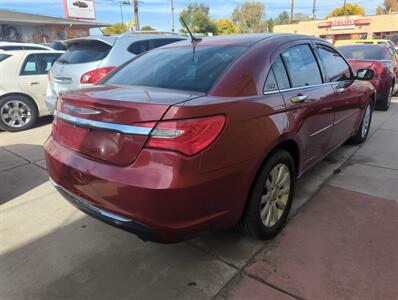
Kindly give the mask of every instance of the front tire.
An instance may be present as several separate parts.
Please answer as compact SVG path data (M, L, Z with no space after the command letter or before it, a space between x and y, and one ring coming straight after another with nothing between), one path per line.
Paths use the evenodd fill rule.
M362 119L361 123L357 132L349 141L353 144L361 144L365 142L368 136L371 124L373 112L373 108L372 101L370 98L369 101L365 109L365 112L362 118Z
M16 132L25 130L31 128L35 123L38 116L38 112L36 107L32 101L28 98L22 95L11 95L7 96L0 100L0 128L6 131L12 132Z
M274 237L284 226L290 210L294 196L296 176L295 163L292 157L287 151L281 149L272 153L263 166L252 187L245 210L238 226L240 231L258 239L268 239Z

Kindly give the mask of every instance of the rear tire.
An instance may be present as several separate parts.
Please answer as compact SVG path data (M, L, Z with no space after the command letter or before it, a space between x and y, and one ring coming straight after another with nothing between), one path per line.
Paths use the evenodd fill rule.
M294 196L296 176L295 163L291 155L286 151L281 149L272 153L263 166L254 182L242 217L237 227L239 231L258 239L268 239L274 237L284 226L290 210Z
M391 104L391 102L393 94L394 86L394 81L391 85L387 98L381 101L376 101L376 108L377 110L386 111L388 110Z
M358 130L354 136L350 138L349 142L353 144L361 144L365 142L368 136L370 129L372 118L373 112L373 108L372 99L369 99L369 101L365 109L365 112L362 118L361 123L358 129Z
M22 95L11 95L7 96L0 100L0 128L6 131L12 132L16 132L26 130L32 127L36 121L38 116L38 112L36 107L34 103L28 98Z

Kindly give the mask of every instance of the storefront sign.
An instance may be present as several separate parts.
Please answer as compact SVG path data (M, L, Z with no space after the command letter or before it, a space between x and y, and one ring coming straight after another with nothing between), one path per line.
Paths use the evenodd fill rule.
M354 29L356 25L357 26L368 25L371 23L370 19L356 19L353 17L336 17L338 18L333 18L329 21L323 22L318 23L318 28L331 28L332 30L347 29Z
M96 18L95 7L94 0L63 0L64 4L65 15L67 18L84 19L95 20Z

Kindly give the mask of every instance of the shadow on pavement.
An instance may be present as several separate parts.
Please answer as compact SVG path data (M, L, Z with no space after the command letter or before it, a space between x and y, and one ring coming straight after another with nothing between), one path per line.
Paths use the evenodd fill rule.
M38 233L23 233L29 237L18 237L17 240L32 241L14 249L11 249L0 256L1 263L0 268L0 293L6 299L22 299L26 298L39 299L210 299L234 276L236 270L216 260L210 255L186 243L166 245L143 242L133 235L114 228L88 217L83 218L62 225L63 216L57 225L57 229L43 236ZM43 215L43 221L48 221L56 216ZM41 236L33 240L31 235Z
M36 160L40 160L43 156L43 148L41 145L21 144L15 144L3 148L7 149L0 152L0 204L3 204L25 193L47 181L48 177L47 171L25 158L28 155Z
M38 118L36 122L31 129L32 129L44 126L49 124L53 121L53 117L51 116L45 116ZM4 130L0 129L0 132L4 132Z

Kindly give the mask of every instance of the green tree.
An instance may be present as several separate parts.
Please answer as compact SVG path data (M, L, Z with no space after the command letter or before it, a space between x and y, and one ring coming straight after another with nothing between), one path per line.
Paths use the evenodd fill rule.
M217 34L221 35L230 34L234 34L239 33L239 30L235 25L230 19L219 19L214 22L214 23L216 27Z
M195 33L216 33L216 27L214 23L209 16L209 6L203 3L190 3L187 8L180 13L180 17L182 17L187 24L191 31ZM186 32L185 28L183 27L182 32ZM182 26L184 25L181 23Z
M266 31L267 26L267 22L263 19L266 13L265 6L260 2L245 2L241 5L238 5L233 11L232 15L232 19L238 28L240 32L247 33L262 32Z
M334 9L327 17L327 18L332 17L344 16L349 15L365 15L365 9L360 6L357 4L355 4L347 3L345 6Z
M303 21L309 21L311 19L310 16L304 14L300 12L296 13L295 13L293 17L293 20L298 22Z
M128 27L125 25L120 23L116 23L110 27L108 27L104 29L104 33L108 35L120 34L128 31Z
M284 11L280 13L276 19L275 17L274 24L276 25L289 24L290 22L290 17L287 11Z
M141 27L141 31L155 31L156 29L148 25Z
M379 6L376 9L376 13L377 15L386 14L390 14L394 12L398 12L398 0L384 0L383 5L383 7Z
M270 18L266 20L268 32L273 32L273 28L275 24L275 20L272 18Z

